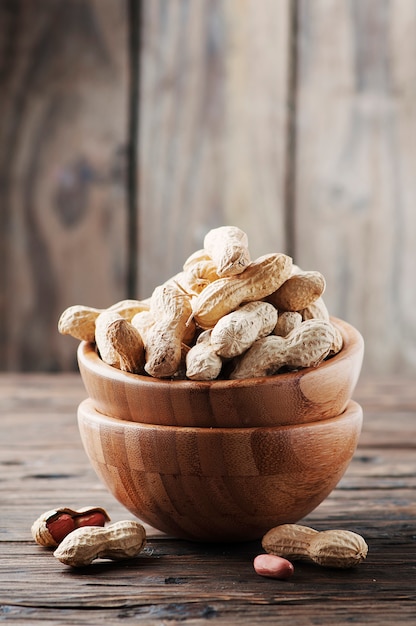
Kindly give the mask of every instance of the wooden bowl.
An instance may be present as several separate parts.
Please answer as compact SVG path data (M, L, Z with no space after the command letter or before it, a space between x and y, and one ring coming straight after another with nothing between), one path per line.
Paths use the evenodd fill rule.
M364 348L363 337L353 326L336 318L331 319L342 333L344 345L341 351L315 368L309 368L273 376L241 380L217 380L210 382L199 382L187 380L164 380L123 372L104 363L97 354L94 344L81 343L78 350L78 364L85 387L96 408L103 413L123 420L161 425L201 427L227 427L231 428L301 424L339 415L345 408L352 395L361 370Z
M352 400L340 416L317 422L293 426L231 429L178 427L143 424L108 417L97 412L90 398L79 404L78 421L83 444L94 470L116 499L141 520L172 536L192 540L215 541L241 541L258 539L269 529L279 524L296 522L316 508L331 492L344 474L356 449L362 423L362 409Z

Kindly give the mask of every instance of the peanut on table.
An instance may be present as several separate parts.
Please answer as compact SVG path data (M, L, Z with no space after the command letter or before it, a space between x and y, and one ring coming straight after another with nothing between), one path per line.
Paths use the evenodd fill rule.
M309 527L297 524L284 524L267 531L262 540L262 545L266 553L293 560L306 560L322 566L338 568L348 568L356 566L366 558L368 551L368 547L362 536L349 530L336 530L318 531Z

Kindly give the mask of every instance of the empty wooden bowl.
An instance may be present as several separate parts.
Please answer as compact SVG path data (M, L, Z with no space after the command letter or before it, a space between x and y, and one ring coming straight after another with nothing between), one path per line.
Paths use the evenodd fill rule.
M145 424L117 419L99 414L90 398L79 405L78 420L82 441L93 468L115 498L139 519L172 536L191 540L216 541L241 541L258 539L269 529L279 524L296 522L316 508L331 492L344 474L356 449L362 423L361 406L351 400L342 414L333 418L303 425L237 429L177 427Z
M241 380L217 380L210 382L199 382L187 380L165 380L126 373L104 363L97 354L94 344L81 343L78 350L78 364L85 387L96 408L104 414L128 421L161 425L201 427L226 427L231 428L301 424L339 415L345 408L352 395L361 370L364 348L363 337L353 326L337 318L331 318L342 334L344 342L341 352L314 368L309 368L273 376Z

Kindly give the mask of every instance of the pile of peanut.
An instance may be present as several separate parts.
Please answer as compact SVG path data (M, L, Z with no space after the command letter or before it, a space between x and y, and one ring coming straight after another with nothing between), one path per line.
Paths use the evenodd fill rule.
M32 536L36 543L46 548L54 548L54 557L64 564L76 568L89 566L94 560L99 558L117 561L136 557L143 549L146 543L146 530L140 522L132 520L125 520L106 525L111 520L105 509L98 507L87 507L77 510L64 507L48 511L39 516L33 523L31 529Z
M123 300L103 310L76 304L65 310L58 321L59 333L70 335L82 341L95 342L100 357L106 364L134 374L145 374L151 377L208 381L218 379L242 379L276 374L280 372L315 366L342 349L342 335L332 323L322 296L325 289L325 279L319 271L303 271L293 263L291 257L281 253L270 253L253 260L250 255L247 234L235 226L222 226L209 231L204 238L203 247L186 259L182 270L154 289L150 297L144 300Z
M266 553L256 556L253 563L255 571L260 575L273 578L286 579L291 577L295 571L292 561L304 561L325 567L346 569L356 567L367 557L368 545L362 536L352 531L338 529L321 531L299 524L283 524L268 531L262 538L262 546Z
M64 564L76 568L89 566L96 559L122 560L136 557L143 551L147 540L145 528L138 521L126 520L110 524L110 518L105 509L98 507L87 507L77 510L65 507L45 512L32 524L31 531L33 539L42 547L54 548L54 557ZM289 579L294 573L293 561L308 561L324 567L339 568L351 568L360 564L367 557L368 547L362 535L346 530L329 530L319 532L315 529L297 524L284 524L273 528L264 535L261 544L266 553L257 555L253 562L254 569L259 575L271 578Z

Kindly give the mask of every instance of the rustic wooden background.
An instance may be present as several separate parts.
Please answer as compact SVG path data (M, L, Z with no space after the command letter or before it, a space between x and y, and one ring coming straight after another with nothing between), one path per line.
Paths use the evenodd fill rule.
M75 368L76 341L57 334L57 319L66 306L79 303L103 308L125 297L147 297L155 286L180 269L185 258L202 244L203 235L212 227L235 223L248 233L253 257L271 251L287 252L303 268L320 270L327 278L326 302L332 313L358 326L366 341L365 372L416 372L416 0L72 0L0 0L0 367L4 370L63 370Z

